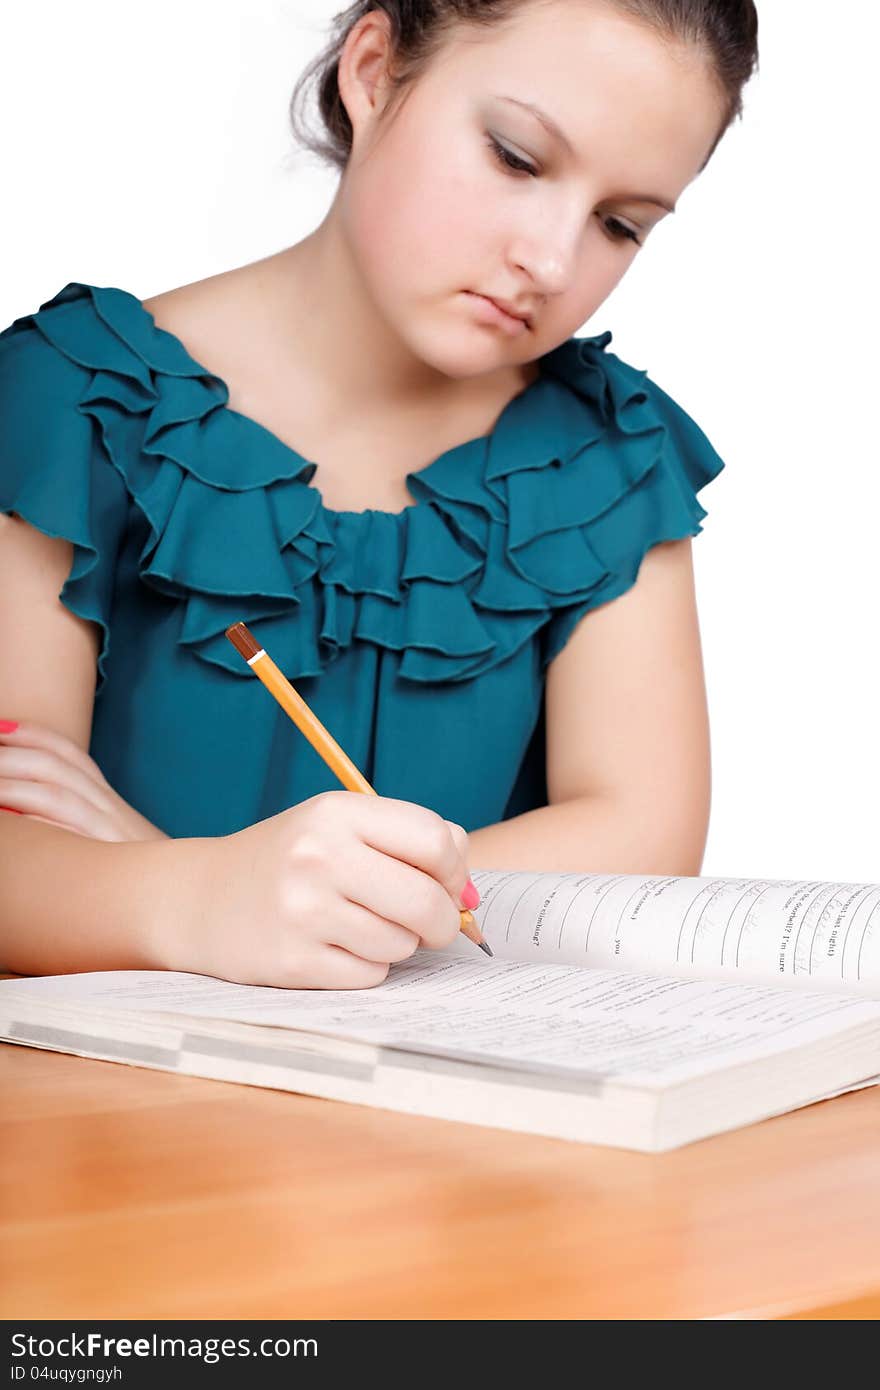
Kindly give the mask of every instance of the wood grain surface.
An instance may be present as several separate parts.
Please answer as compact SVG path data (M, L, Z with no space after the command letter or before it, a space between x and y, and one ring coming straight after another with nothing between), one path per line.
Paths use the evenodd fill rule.
M874 1318L880 1313L880 1089L863 1090L657 1157L522 1135L0 1044L0 1317L9 1318L252 1318L535 1319Z

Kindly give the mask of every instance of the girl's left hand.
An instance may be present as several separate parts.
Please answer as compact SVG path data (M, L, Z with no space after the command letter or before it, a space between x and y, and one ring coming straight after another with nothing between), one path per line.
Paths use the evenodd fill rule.
M169 838L121 798L108 783L95 762L75 743L54 731L35 723L0 720L0 810L12 810L98 840L121 842Z

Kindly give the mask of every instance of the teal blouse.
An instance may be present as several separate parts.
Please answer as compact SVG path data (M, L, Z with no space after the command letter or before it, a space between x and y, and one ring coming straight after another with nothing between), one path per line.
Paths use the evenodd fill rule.
M178 338L158 327L140 301L124 290L70 283L45 305L0 332L0 507L73 544L73 565L59 598L71 611L99 625L101 640L91 753L116 791L171 836L226 834L341 785L223 635L231 623L243 619L380 795L419 802L470 831L545 804L544 674L584 614L630 589L649 547L697 533L706 514L695 494L724 467L704 433L650 378L607 351L612 334L569 339L539 359L540 375L504 408L490 434L459 444L406 476L413 502L400 513L333 511L312 481L319 468L251 418L229 408L227 385L192 358Z

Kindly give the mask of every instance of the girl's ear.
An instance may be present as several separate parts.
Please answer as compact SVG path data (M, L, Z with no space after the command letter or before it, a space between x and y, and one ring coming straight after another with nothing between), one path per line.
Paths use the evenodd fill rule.
M339 57L338 72L338 90L352 127L353 143L377 122L386 101L391 54L391 34L387 14L373 9L365 15L352 27Z

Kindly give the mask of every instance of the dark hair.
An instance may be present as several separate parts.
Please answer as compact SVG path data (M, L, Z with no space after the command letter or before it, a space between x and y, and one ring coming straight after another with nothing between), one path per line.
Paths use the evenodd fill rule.
M393 55L393 71L389 75L393 100L399 98L429 64L457 23L488 29L512 18L517 7L537 0L358 0L333 17L331 39L299 76L290 101L290 119L295 139L307 149L342 172L349 159L353 131L338 89L338 60L351 29L369 11L379 11L388 16ZM722 122L702 167L706 165L728 127L742 115L742 90L758 66L758 18L753 0L607 0L613 7L653 27L664 39L692 44L706 52L726 101ZM312 132L303 112L313 86L323 132Z

